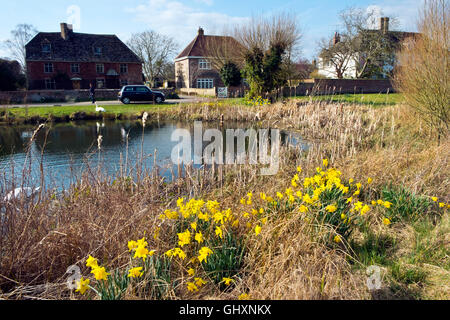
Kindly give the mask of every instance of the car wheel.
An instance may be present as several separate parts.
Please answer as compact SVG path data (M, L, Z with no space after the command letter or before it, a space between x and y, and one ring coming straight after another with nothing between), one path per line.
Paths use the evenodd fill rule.
M128 98L123 98L122 101L124 104L129 104L130 103L130 99Z
M155 101L157 104L161 104L163 101L162 97L158 96L159 97L156 97Z

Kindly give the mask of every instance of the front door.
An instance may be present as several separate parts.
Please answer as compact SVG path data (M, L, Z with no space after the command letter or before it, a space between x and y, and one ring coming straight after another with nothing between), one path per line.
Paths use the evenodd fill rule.
M81 86L81 81L79 80L74 80L72 81L73 87L73 89L76 90L80 90Z

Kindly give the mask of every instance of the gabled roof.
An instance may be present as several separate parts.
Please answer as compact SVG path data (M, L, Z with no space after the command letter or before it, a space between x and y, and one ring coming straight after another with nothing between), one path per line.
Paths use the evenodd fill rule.
M142 63L138 56L115 35L104 35L88 34L71 32L67 40L63 38L61 33L52 33L40 32L25 46L26 50L26 61L55 61L78 62L98 62L131 63ZM50 53L42 52L42 43L51 44ZM101 55L95 55L95 47L101 48Z
M204 35L203 31L204 30L200 29L198 35L189 44L175 59L176 60L187 57L209 57L215 55L211 51L218 47L225 45L228 47L238 49L243 47L237 40L232 37L228 36L222 36Z

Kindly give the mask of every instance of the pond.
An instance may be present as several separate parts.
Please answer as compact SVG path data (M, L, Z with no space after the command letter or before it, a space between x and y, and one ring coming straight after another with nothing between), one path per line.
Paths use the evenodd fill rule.
M42 149L42 167L46 185L59 189L66 189L73 182L80 178L83 171L87 169L97 170L100 163L102 172L114 177L127 162L129 169L139 162L146 168L150 169L156 164L161 167L160 174L170 180L172 176L172 169L176 177L178 167L170 160L174 149L181 141L172 141L172 136L175 130L183 129L194 136L194 123L171 121L152 123L147 123L144 129L140 121L123 121L93 122L73 122L61 124L54 124L39 131L34 140L29 143L37 126L0 126L0 173L2 184L6 181L8 185L13 182L17 185L21 183L21 178L25 169L30 184L39 186L41 167L41 153ZM251 124L228 122L222 123L201 123L204 132L208 129L218 129L222 134L225 141L227 129L245 129L252 128ZM308 148L307 144L295 133L280 131L281 143L285 145L289 144L304 150ZM101 153L98 152L98 136L102 136ZM203 141L201 145L203 150L211 143ZM245 144L248 150L248 138ZM30 152L26 153L28 145ZM140 162L142 155L144 160Z

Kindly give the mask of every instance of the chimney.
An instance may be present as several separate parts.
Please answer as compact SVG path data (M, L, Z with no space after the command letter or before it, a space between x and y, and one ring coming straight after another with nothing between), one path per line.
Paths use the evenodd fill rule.
M198 31L198 35L200 36L204 36L204 32L203 28L200 27Z
M391 20L387 17L381 17L380 20L380 31L384 32L382 33L387 33L389 30L389 20Z
M61 28L61 36L64 40L68 40L73 32L73 26L66 23L62 23L60 24Z

